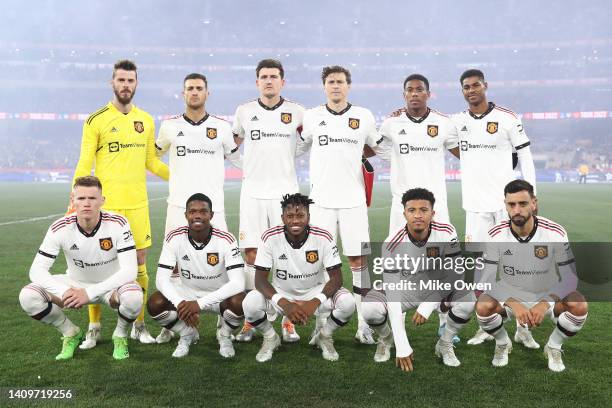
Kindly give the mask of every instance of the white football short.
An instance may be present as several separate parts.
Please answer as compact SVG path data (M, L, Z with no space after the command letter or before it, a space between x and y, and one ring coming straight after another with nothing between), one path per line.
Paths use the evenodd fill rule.
M268 228L282 224L281 216L282 212L281 205L281 198L275 199L260 199L254 198L246 194L241 193L240 200L239 237L239 246L241 249L258 247L262 235Z
M187 221L185 217L185 209L186 208L169 204L168 203L167 210L165 232L165 236L171 231L177 228L187 225ZM224 231L228 231L225 216L224 210L220 211L214 211L214 214L211 223L214 227Z
M508 221L508 213L504 210L500 210L495 212L474 212L466 211L466 225L465 234L466 250L474 252L482 252L484 249L482 243L489 241L488 231L496 225L507 219Z
M60 275L53 274L53 279L62 283L63 284L71 287L88 289L87 288L95 285L97 283L86 283L74 280L69 277L68 274L58 274ZM110 299L113 294L118 288L114 288L95 297L89 300L88 304L104 304L110 307ZM122 286L129 290L142 290L137 282L133 281ZM52 288L37 284L37 285L41 286L49 293L61 299L63 293L58 292Z
M371 246L369 238L369 229L367 208L365 204L357 207L336 209L330 208L320 207L315 204L310 206L310 217L311 225L327 230L333 235L337 242L338 228L344 255L349 256L356 256L369 255L371 252Z
M174 287L176 291L180 296L182 298L187 301L193 301L205 296L211 292L200 290L183 285L178 279ZM202 311L205 312L220 314L220 303L215 303L205 307Z

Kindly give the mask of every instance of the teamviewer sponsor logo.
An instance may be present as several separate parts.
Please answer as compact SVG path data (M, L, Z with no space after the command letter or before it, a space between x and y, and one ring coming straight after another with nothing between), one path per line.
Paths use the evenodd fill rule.
M276 272L276 277L279 279L283 280L287 280L287 272L288 271L284 270L277 269Z
M120 150L120 146L119 142L110 142L109 145L109 151L110 153L117 152Z
M260 140L261 136L261 134L259 130L252 130L251 133L251 139L254 140Z
M405 143L399 145L400 154L407 154L411 151L410 150L409 144Z
M461 151L467 151L468 149L468 142L466 141L461 141L460 144Z
M186 151L185 146L177 146L176 148L177 152L177 156L184 156L186 155Z
M328 145L329 139L327 135L320 135L319 138L319 145L321 146Z

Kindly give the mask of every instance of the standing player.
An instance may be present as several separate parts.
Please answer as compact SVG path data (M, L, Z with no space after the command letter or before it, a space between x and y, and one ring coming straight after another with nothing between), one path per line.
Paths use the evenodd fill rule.
M421 74L412 74L404 80L404 95L406 107L398 110L383 122L379 132L384 139L375 150L380 157L391 162L391 181L392 199L389 230L389 235L405 225L404 210L401 204L402 194L409 189L421 187L430 190L436 198L435 215L436 220L443 223L449 223L446 185L444 152L448 149L454 156L459 157L459 152L456 128L449 117L427 106L430 95L428 79Z
M118 311L117 325L112 336L114 346L113 357L118 360L128 358L128 326L137 318L143 303L141 287L134 281L137 275L135 245L128 221L124 217L100 210L104 202L100 180L92 176L76 178L71 196L71 203L76 213L60 218L51 225L30 269L29 275L32 282L21 290L19 298L22 309L34 319L55 327L63 336L62 351L56 356L56 360L70 360L84 334L82 330L69 320L62 309L78 309L85 305L103 303ZM68 270L64 275L51 275L50 270L61 249L64 253Z
M188 354L190 345L200 339L197 329L200 312L214 313L222 317L217 336L220 347L219 352L222 357L229 358L235 355L231 338L232 330L239 328L243 321L242 302L244 298L244 264L234 237L229 233L212 226L213 212L212 201L205 194L197 193L187 198L185 216L188 226L180 227L169 232L166 236L159 262L156 280L157 291L149 299L147 306L150 315L162 326L179 334L180 339L172 357L183 357ZM179 279L172 279L172 272L178 264Z
M459 277L452 268L444 268L447 259L457 259L462 254L453 225L435 221L435 197L430 191L420 188L415 188L404 193L401 200L404 209L405 225L391 234L385 241L381 258L385 261L403 257L404 259L433 261L432 267L422 262L420 266L408 265L411 270L401 267L385 268L383 282L397 284L403 281L413 282L415 290L403 290L386 288L386 295L374 289L369 292L362 306L365 319L379 335L379 343L373 359L377 362L389 361L391 345L395 342L396 352L396 365L404 371L413 371L413 350L410 345L406 333L403 315L408 309L417 308L411 320L417 326L425 323L433 311L448 312L447 326L435 346L435 352L448 367L461 365L454 352L453 339L467 322L474 308L475 297L472 292L449 290L442 291L419 288L420 283L441 282L453 283ZM435 265L435 260L442 260L439 267Z
M295 166L296 145L302 126L304 107L281 97L281 91L285 83L283 67L279 60L265 59L258 63L256 70L256 83L261 96L257 99L239 106L236 111L232 130L239 143L244 143L244 158L242 186L240 200L240 215L239 238L240 248L245 251L245 283L247 291L253 289L255 272L254 264L261 235L266 229L281 223L278 205L284 194L299 192ZM293 324L287 319L283 319L283 341L294 342L300 340ZM247 323L236 337L237 341L251 341L254 331Z
M185 224L185 202L195 192L204 192L215 204L215 217L212 223L221 230L227 231L224 207L224 157L228 158L236 167L241 167L240 154L234 141L230 125L227 121L211 115L205 111L205 104L209 94L206 77L198 72L185 76L183 94L185 102L185 113L162 122L156 144L160 156L169 151L169 163L170 173L168 205L166 220L165 234ZM198 174L207 175L204 177L193 177Z
M311 209L313 223L330 232L335 238L339 229L344 254L348 257L353 279L353 288L358 314L358 329L355 337L363 344L374 344L371 330L361 316L361 294L370 287L366 256L370 253L368 217L362 170L362 155L365 144L374 147L380 142L372 113L367 109L350 104L347 99L351 84L351 73L345 68L337 65L323 68L322 79L327 99L327 104L306 111L304 118L304 128L302 134L302 145L311 146L310 169L311 197L315 203Z
M476 311L480 327L495 338L496 346L492 364L497 367L508 365L508 355L512 349L512 344L503 325L506 317L515 316L518 324L533 327L539 326L547 315L557 324L544 348L550 370L559 372L565 369L562 359L562 345L567 338L575 335L583 326L587 317L588 305L583 295L576 291L577 281L574 258L564 228L550 220L535 215L536 199L532 184L522 180L516 180L509 183L504 189L506 209L510 219L499 224L487 232L491 238L484 255L486 265L482 282L494 282L499 268L500 281L493 283L492 290L486 292L480 296L476 305Z
M148 289L148 277L146 269L146 248L151 245L151 234L146 183L146 169L168 181L168 167L156 156L154 140L154 123L152 117L131 103L137 87L137 69L135 64L128 60L120 60L114 66L112 79L110 83L115 97L107 105L91 115L84 123L80 157L75 172L75 179L89 174L95 161L95 173L105 187L107 198L104 208L122 215L129 220L134 236L137 252L138 271L137 282L142 286L144 299ZM80 346L84 349L93 348L100 337L100 307L95 305L89 307L90 323L85 342ZM155 343L155 339L148 333L144 324L144 307L132 328L131 337L147 344Z
M465 242L481 243L488 241L488 230L506 218L502 193L506 184L515 179L511 154L516 151L523 178L535 186L535 170L530 149L530 142L525 133L520 119L511 110L496 105L492 102L488 102L486 94L488 85L481 70L472 69L464 72L460 78L463 94L469 109L456 115L455 119L458 132L461 155L460 159L461 167L462 199L463 207L466 212ZM522 343L529 348L539 348L529 331L518 325L515 340ZM491 338L480 329L473 338L468 340L468 344L479 344Z
M296 323L305 324L313 314L330 316L325 320L317 319L317 333L313 341L322 351L323 358L330 361L337 361L339 356L333 345L332 334L337 328L346 324L354 312L355 306L353 297L342 285L341 261L331 233L309 224L309 207L313 202L306 196L297 193L292 195L286 194L281 203L283 224L269 229L263 234L256 260L256 290L249 292L243 303L246 318L254 326L263 333L264 338L262 346L256 357L257 362L264 362L271 359L274 351L280 344L280 340L266 316L276 310ZM274 271L271 285L268 279L270 270Z

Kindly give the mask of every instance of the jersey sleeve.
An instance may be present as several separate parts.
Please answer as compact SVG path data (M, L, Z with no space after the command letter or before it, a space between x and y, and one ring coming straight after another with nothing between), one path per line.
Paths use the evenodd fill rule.
M54 263L60 251L61 247L60 239L58 234L53 232L50 226L29 271L29 277L31 281L62 295L70 287L56 280L50 272L50 270Z
M559 283L551 289L551 293L562 299L569 294L577 290L578 281L575 258L566 234L557 242L553 244L553 254L558 270L560 277Z
M242 167L242 157L240 153L239 146L235 143L231 129L228 125L228 130L223 132L222 141L223 148L224 152L224 156L231 162L234 167L241 169Z
M168 150L172 143L172 135L168 128L168 121L162 121L159 131L158 137L155 143L156 150L159 157L163 156Z
M519 118L513 118L510 125L509 134L510 141L512 145L517 152L521 149L530 145L530 142L524 130L522 122Z
M96 152L98 148L99 138L99 131L96 126L88 123L89 120L84 123L83 128L82 135L80 156L76 167L72 183L73 185L76 178L90 175L94 162Z
M145 164L147 169L159 177L167 181L169 178L169 168L165 163L161 161L156 152L155 140L154 139L155 131L155 127L152 118L148 127L147 142L146 160Z
M303 118L300 132L297 140L295 156L297 157L302 155L310 149L312 144L312 130L309 119L310 115L306 110L303 115Z
M156 277L156 287L176 308L183 299L175 288L175 283L172 279L172 275L175 265L177 264L176 259L175 249L171 242L164 241L158 265Z
M244 139L245 135L245 130L242 123L241 118L241 107L239 106L236 110L232 127L232 133L238 137L242 139Z
M386 161L390 161L393 147L393 140L390 134L389 128L390 126L390 121L387 119L385 119L382 124L379 130L380 135L382 140L379 144L373 147L373 149L377 156Z
M269 238L265 241L261 241L258 249L256 258L255 263L256 268L264 269L268 271L272 268L273 264L273 256L271 243L271 239Z
M447 130L444 141L444 148L448 150L459 147L458 132L456 126L452 120L448 119L447 124Z
M244 262L237 244L237 241L234 239L232 243L228 243L224 255L225 267L228 271L233 269L240 268L244 268Z
M341 260L339 255L339 251L336 244L326 239L323 246L323 265L328 271L337 267L341 267Z
M380 144L383 140L379 134L376 128L376 124L375 119L372 113L368 111L366 118L367 118L366 123L366 133L365 144L366 144L373 148Z

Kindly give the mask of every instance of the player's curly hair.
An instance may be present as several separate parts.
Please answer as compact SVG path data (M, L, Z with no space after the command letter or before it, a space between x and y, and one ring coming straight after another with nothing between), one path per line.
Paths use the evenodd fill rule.
M310 204L315 203L308 196L298 193L294 194L287 194L283 196L283 200L281 202L281 207L283 211L289 206L302 206L308 209Z
M407 191L403 194L401 202L404 207L408 201L415 200L426 200L430 202L433 209L435 203L435 199L434 194L430 191L426 189L422 188L415 188Z

